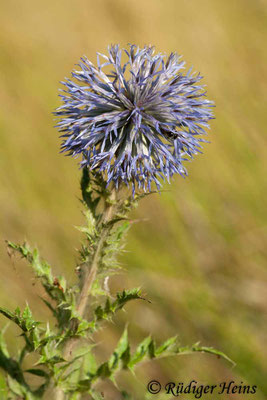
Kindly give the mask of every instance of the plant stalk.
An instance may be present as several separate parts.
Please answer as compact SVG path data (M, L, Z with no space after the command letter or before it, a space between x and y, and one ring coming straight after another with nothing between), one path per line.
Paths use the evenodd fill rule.
M77 305L77 311L80 316L83 317L85 312L89 295L94 281L97 273L99 258L108 233L109 232L109 228L105 226L112 218L114 213L114 203L116 198L116 194L115 189L113 189L109 198L110 202L106 207L102 217L101 223L105 225L100 239L97 246L93 259L90 270L87 270L87 273L85 277L83 285Z
M105 208L100 221L99 225L103 224L103 228L101 236L96 247L91 265L87 270L83 283L80 294L77 304L77 312L81 318L83 318L88 304L88 300L91 292L92 286L96 277L100 258L103 246L110 230L110 227L106 224L113 219L116 209L115 203L116 199L116 191L114 187L110 193L108 200L109 201L105 201ZM73 348L77 340L72 338L67 341L63 350L62 356L65 360L69 360L71 357ZM65 396L63 390L60 388L54 388L54 400L64 400Z

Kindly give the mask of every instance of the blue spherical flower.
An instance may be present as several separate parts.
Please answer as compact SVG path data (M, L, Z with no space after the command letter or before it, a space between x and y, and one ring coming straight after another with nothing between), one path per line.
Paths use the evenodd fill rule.
M187 156L191 157L200 151L202 139L198 137L205 133L205 128L209 127L208 122L213 116L210 109L212 102L206 99L203 87L198 84L202 77L189 71L183 75L184 63L177 54L171 53L168 58L161 54L154 54L154 48L149 46L141 48L131 44L128 49L120 50L119 45L108 47L108 56L97 53L98 67L94 66L87 58L81 58L80 70L71 72L77 83L69 79L64 82L65 88L61 97L64 104L55 111L60 118L58 125L63 137L62 150L74 156L82 154L81 166L88 166L90 170L103 174L108 184L113 181L117 188L123 183L132 185L145 190L151 190L151 183L155 182L158 189L161 185L160 178L169 180L174 174L187 175L186 170L182 163ZM107 73L102 72L104 67L109 67ZM122 56L126 59L123 63ZM104 60L101 64L100 57Z

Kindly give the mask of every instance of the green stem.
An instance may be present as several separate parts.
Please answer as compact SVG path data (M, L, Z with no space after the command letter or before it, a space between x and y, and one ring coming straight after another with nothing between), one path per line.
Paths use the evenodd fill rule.
M89 295L94 281L97 273L99 259L102 251L103 245L106 239L109 232L109 227L105 226L112 218L114 214L114 205L116 197L115 189L113 189L110 195L109 200L110 201L106 207L101 222L104 226L101 237L96 248L92 262L90 270L87 270L83 285L77 305L77 311L80 316L83 317L85 312Z
M79 316L83 318L88 304L88 300L91 292L92 287L96 277L100 258L105 242L111 228L108 226L108 222L112 220L116 210L115 204L116 200L116 190L112 189L108 198L108 201L105 202L105 208L99 225L103 225L101 236L97 244L92 261L90 268L87 269L86 273L78 300L76 309ZM66 360L69 360L71 357L73 348L76 343L77 339L69 339L66 343L62 353L62 357ZM65 396L63 390L59 388L54 388L54 400L64 400Z

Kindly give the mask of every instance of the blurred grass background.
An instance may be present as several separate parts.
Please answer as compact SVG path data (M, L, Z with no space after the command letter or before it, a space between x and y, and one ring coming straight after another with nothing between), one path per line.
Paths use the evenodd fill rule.
M183 345L199 341L204 345L211 345L227 353L238 365L233 369L226 362L207 355L185 356L146 364L138 370L136 379L124 373L121 377L121 383L140 399L144 398L145 386L150 378L168 381L188 382L193 379L202 382L216 383L231 379L259 387L252 399L264 400L267 393L266 330L267 323L266 220L267 170L266 166L267 20L267 2L263 0L164 0L128 0L26 1L11 0L0 3L0 168L0 233L1 305L13 308L28 301L39 319L48 317L38 296L39 288L25 263L7 258L4 239L21 242L24 238L38 246L43 256L51 262L57 275L63 273L70 279L74 279L75 248L79 247L80 235L72 226L82 224L77 161L59 154L60 143L51 113L59 104L58 93L59 81L68 75L83 53L95 62L95 51L105 52L109 43L155 44L158 52L176 51L183 55L188 67L192 65L205 76L209 98L216 102L216 118L211 125L210 144L205 145L204 154L188 165L189 178L185 180L177 177L164 193L144 199L133 217L147 220L134 225L128 237L127 250L121 261L128 271L115 282L117 287L141 286L153 304L129 304L126 314L121 314L117 320L120 330L113 327L101 337L103 353L107 354L118 338L125 321L130 318L130 332L133 343L150 332L159 340L178 333ZM16 352L16 338L9 341ZM234 394L228 399L245 397ZM117 399L116 394L110 394L110 399Z

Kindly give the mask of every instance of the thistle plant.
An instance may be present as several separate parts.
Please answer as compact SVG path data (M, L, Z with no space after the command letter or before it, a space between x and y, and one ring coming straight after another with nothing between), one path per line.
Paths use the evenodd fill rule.
M50 265L40 257L37 249L32 249L27 243L19 244L8 242L9 254L17 253L28 262L44 290L42 299L54 318L54 323L41 323L33 316L28 304L22 312L18 307L14 312L0 307L0 312L20 328L24 344L16 358L10 356L4 338L4 327L0 336L0 366L6 375L6 385L2 389L2 399L40 399L46 396L60 400L92 399L97 400L104 398L96 389L96 383L101 379L115 380L121 369L132 371L144 360L195 352L207 352L221 356L229 360L224 354L212 348L195 344L191 346L180 346L175 336L158 345L151 336L146 337L135 349L131 349L126 327L114 351L105 362L99 362L95 353L94 335L100 328L104 329L117 313L131 300L145 300L138 287L113 294L107 288L107 278L119 271L118 256L123 247L125 235L131 225L129 215L143 197L159 191L163 181L169 181L176 173L183 176L187 174L183 162L201 151L202 137L212 116L212 102L205 98L205 91L199 83L201 76L190 71L183 74L184 63L174 52L168 57L154 53L154 47L139 48L133 44L122 52L116 44L108 49L108 55L98 54L97 68L83 56L77 70L72 73L73 80L64 80L60 96L63 104L56 109L57 125L62 137L62 151L71 156L79 157L82 171L81 186L81 199L84 207L85 225L79 228L84 236L75 268L78 278L75 284L67 283L64 277L54 276ZM36 363L30 366L27 357L30 353L38 356ZM120 398L131 399L131 395L122 391ZM34 375L38 382L31 380Z
M72 73L78 84L68 79L63 83L66 88L61 96L63 103L56 113L61 119L58 126L65 139L62 144L63 151L73 155L83 154L82 166L88 166L91 171L98 171L104 176L107 183L114 182L116 190L124 183L127 185L131 184L135 193L135 188L151 191L151 182L155 183L158 190L161 186L160 179L169 179L176 173L185 176L187 171L181 163L187 156L191 157L200 151L200 143L204 140L198 137L204 133L212 116L210 109L213 103L206 99L202 86L198 85L202 76L193 74L190 69L184 76L181 72L185 63L173 52L167 59L160 54L154 55L154 47L147 47L140 49L134 45L123 51L128 59L122 65L122 53L118 45L109 47L108 56L98 53L98 68L84 57L79 64L80 70ZM112 68L107 75L102 70L108 66ZM104 62L101 64L101 56Z

